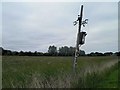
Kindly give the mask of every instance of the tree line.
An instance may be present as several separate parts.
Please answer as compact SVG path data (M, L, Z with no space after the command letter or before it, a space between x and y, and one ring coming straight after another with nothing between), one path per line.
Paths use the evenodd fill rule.
M74 56L75 52L75 47L73 47L69 46L71 47L66 46L60 47L59 48L57 51L57 47L53 45L54 46L49 46L48 51L49 52L43 53L44 52L40 52L34 51L36 52L26 51L18 51L20 52L16 51L6 50L1 47L0 48L0 55L5 55L20 56ZM120 56L120 52L114 52L116 53L111 52L107 52L103 53L99 52L92 52L88 54L87 53L86 55L84 50L80 50L79 55L82 56L112 56L112 55L116 56Z

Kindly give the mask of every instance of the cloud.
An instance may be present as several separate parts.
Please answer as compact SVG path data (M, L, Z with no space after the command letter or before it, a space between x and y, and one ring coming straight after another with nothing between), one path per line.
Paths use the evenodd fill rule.
M7 2L2 4L2 14L3 18L2 22L3 30L3 47L14 50L23 50L40 51L47 52L49 45L54 45L58 47L66 45L69 46L75 46L77 30L77 26L73 27L73 21L76 20L78 13L79 15L80 7L81 3L44 3L40 3L30 2L32 3L24 2L19 3L17 2L11 3ZM107 50L113 51L117 51L117 24L118 26L117 21L118 20L117 15L117 3L84 3L84 15L83 19L88 18L89 20L89 24L85 27L87 28L82 28L83 30L87 29L88 34L86 38L86 44L82 46L82 50L83 48L86 52L95 51L109 51Z

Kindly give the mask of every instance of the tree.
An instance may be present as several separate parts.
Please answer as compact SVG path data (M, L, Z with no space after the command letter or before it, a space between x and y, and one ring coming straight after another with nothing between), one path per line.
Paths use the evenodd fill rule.
M99 52L92 52L89 54L86 55L88 56L104 56L104 54Z
M24 56L26 54L22 51L20 51L19 54L19 56Z
M119 52L115 52L114 55L119 56L120 56L120 50Z
M57 55L57 46L56 48L53 44L53 46L49 46L48 53L53 56L56 55Z
M2 55L12 55L12 51L10 50L4 50L3 48Z
M91 56L95 56L94 52L92 52L88 55Z
M107 52L103 54L106 56L110 56L114 54L111 52Z
M100 52L95 52L94 55L97 56L104 56L104 54Z
M59 56L64 56L64 54L63 47L60 47L58 51L59 51Z
M69 50L69 55L72 56L75 54L75 47L70 47Z
M80 51L80 56L85 56L85 51L81 50Z
M68 56L69 54L69 50L70 52L69 47L65 46L64 47L60 47L59 50L59 55L62 56Z
M59 55L62 56L73 56L75 53L75 47L71 47L63 46L65 47L60 47L59 50ZM80 54L81 56L85 56L85 51L81 50L80 49Z
M65 47L63 48L65 56L68 56L69 52L69 48L67 46L63 46Z
M4 48L0 47L0 55L2 55L3 49Z
M20 54L16 51L12 51L12 55L18 55Z

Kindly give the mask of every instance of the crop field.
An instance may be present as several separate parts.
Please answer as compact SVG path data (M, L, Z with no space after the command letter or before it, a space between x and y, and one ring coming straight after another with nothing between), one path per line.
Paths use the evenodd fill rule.
M5 88L102 88L117 88L118 86L118 71L120 71L120 69L118 69L118 58L113 56L97 57L80 57L78 58L78 62L76 70L76 72L73 72L72 64L73 60L73 57L48 57L40 56L42 57L36 56L3 56L2 59L2 87Z

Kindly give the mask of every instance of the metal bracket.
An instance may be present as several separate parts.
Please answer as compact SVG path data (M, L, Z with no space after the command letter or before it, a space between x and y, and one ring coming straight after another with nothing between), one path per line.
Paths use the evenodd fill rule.
M88 23L88 19L86 19L83 21L82 22L81 24L83 25L84 28L86 23L87 25Z

